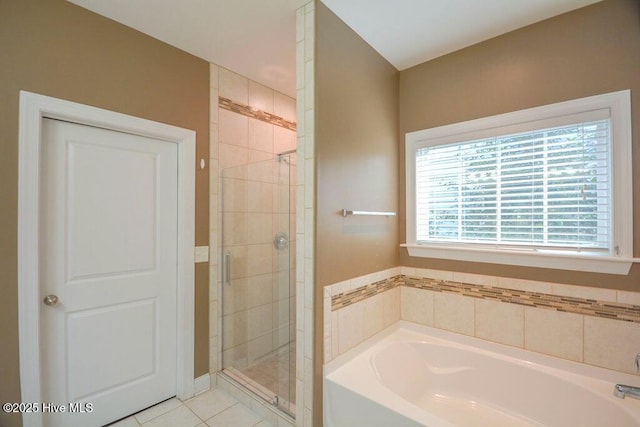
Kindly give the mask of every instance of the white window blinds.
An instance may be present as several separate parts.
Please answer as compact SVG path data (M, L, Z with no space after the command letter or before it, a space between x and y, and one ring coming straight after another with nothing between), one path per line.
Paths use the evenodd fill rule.
M610 247L611 235L610 120L603 119L463 142L417 148L415 161L416 193L416 243L474 243L479 245L607 251Z

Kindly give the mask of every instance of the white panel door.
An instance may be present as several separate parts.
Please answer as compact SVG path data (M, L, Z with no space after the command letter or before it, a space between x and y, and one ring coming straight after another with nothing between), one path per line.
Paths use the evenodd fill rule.
M172 143L124 133L44 118L42 136L40 253L41 333L42 401L59 405L48 409L66 408L64 413L43 413L44 424L52 426L98 426L121 418L176 394L177 193L177 145Z

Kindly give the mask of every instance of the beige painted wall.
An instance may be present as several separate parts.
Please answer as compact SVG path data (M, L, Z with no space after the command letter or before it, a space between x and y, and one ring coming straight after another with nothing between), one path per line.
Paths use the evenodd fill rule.
M375 211L397 211L398 163L397 151L398 113L398 71L367 44L321 3L317 2L317 24L315 84L316 110L315 141L316 173L315 315L314 366L314 425L321 425L322 409L321 405L322 387L321 367L323 359L322 316L323 287L340 281L397 266L399 261L397 242L397 218L353 216L344 218L338 213L342 208Z
M640 180L640 2L629 0L607 0L524 28L400 72L400 179L398 188L400 217L400 243L405 242L405 207L404 134L408 132L578 98L631 88L632 96L634 184ZM401 249L401 265L562 283L640 291L640 265L635 264L628 276L611 275L408 257L406 250ZM634 237L635 255L640 257L640 185L636 185L634 191Z
M371 211L396 211L397 205L398 166L397 147L398 113L397 109L398 89L398 71L368 45L320 2L317 10L316 121L317 208L316 215L316 282L319 287L398 265L396 218L353 216L343 218L339 212L342 208Z
M0 283L0 295L3 305L0 315L0 402L20 402L18 340L17 263L18 132L18 111L19 89L78 102L195 130L197 134L197 158L208 158L209 67L208 63L142 34L62 0L1 0L0 5L0 178L0 268L3 279ZM197 264L196 270L195 374L199 376L208 372L208 269L206 264ZM198 170L196 177L196 245L208 245L208 169ZM0 412L0 426L17 426L21 424L21 417Z

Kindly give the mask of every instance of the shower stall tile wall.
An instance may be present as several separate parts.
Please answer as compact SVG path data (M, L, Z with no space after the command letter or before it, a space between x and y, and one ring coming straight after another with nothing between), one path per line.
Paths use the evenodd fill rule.
M296 108L294 99L211 63L210 70L211 121L210 164L211 169L210 226L212 253L211 259L210 320L210 373L222 371L292 414L295 400L295 246L295 188Z
M384 328L391 319L379 306L388 307L386 313L391 313L393 291L399 293L399 317L393 321L400 319L562 358L628 373L638 374L634 362L636 354L640 353L640 293L592 288L560 284L525 281L492 276L473 275L442 271L400 267L324 287L324 340L325 346L324 363L331 361Z

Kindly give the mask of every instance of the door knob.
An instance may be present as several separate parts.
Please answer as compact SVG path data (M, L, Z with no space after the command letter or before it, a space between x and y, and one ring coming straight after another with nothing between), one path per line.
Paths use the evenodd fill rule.
M58 301L58 297L55 295L48 295L44 297L44 304L48 306L53 306L57 305Z

